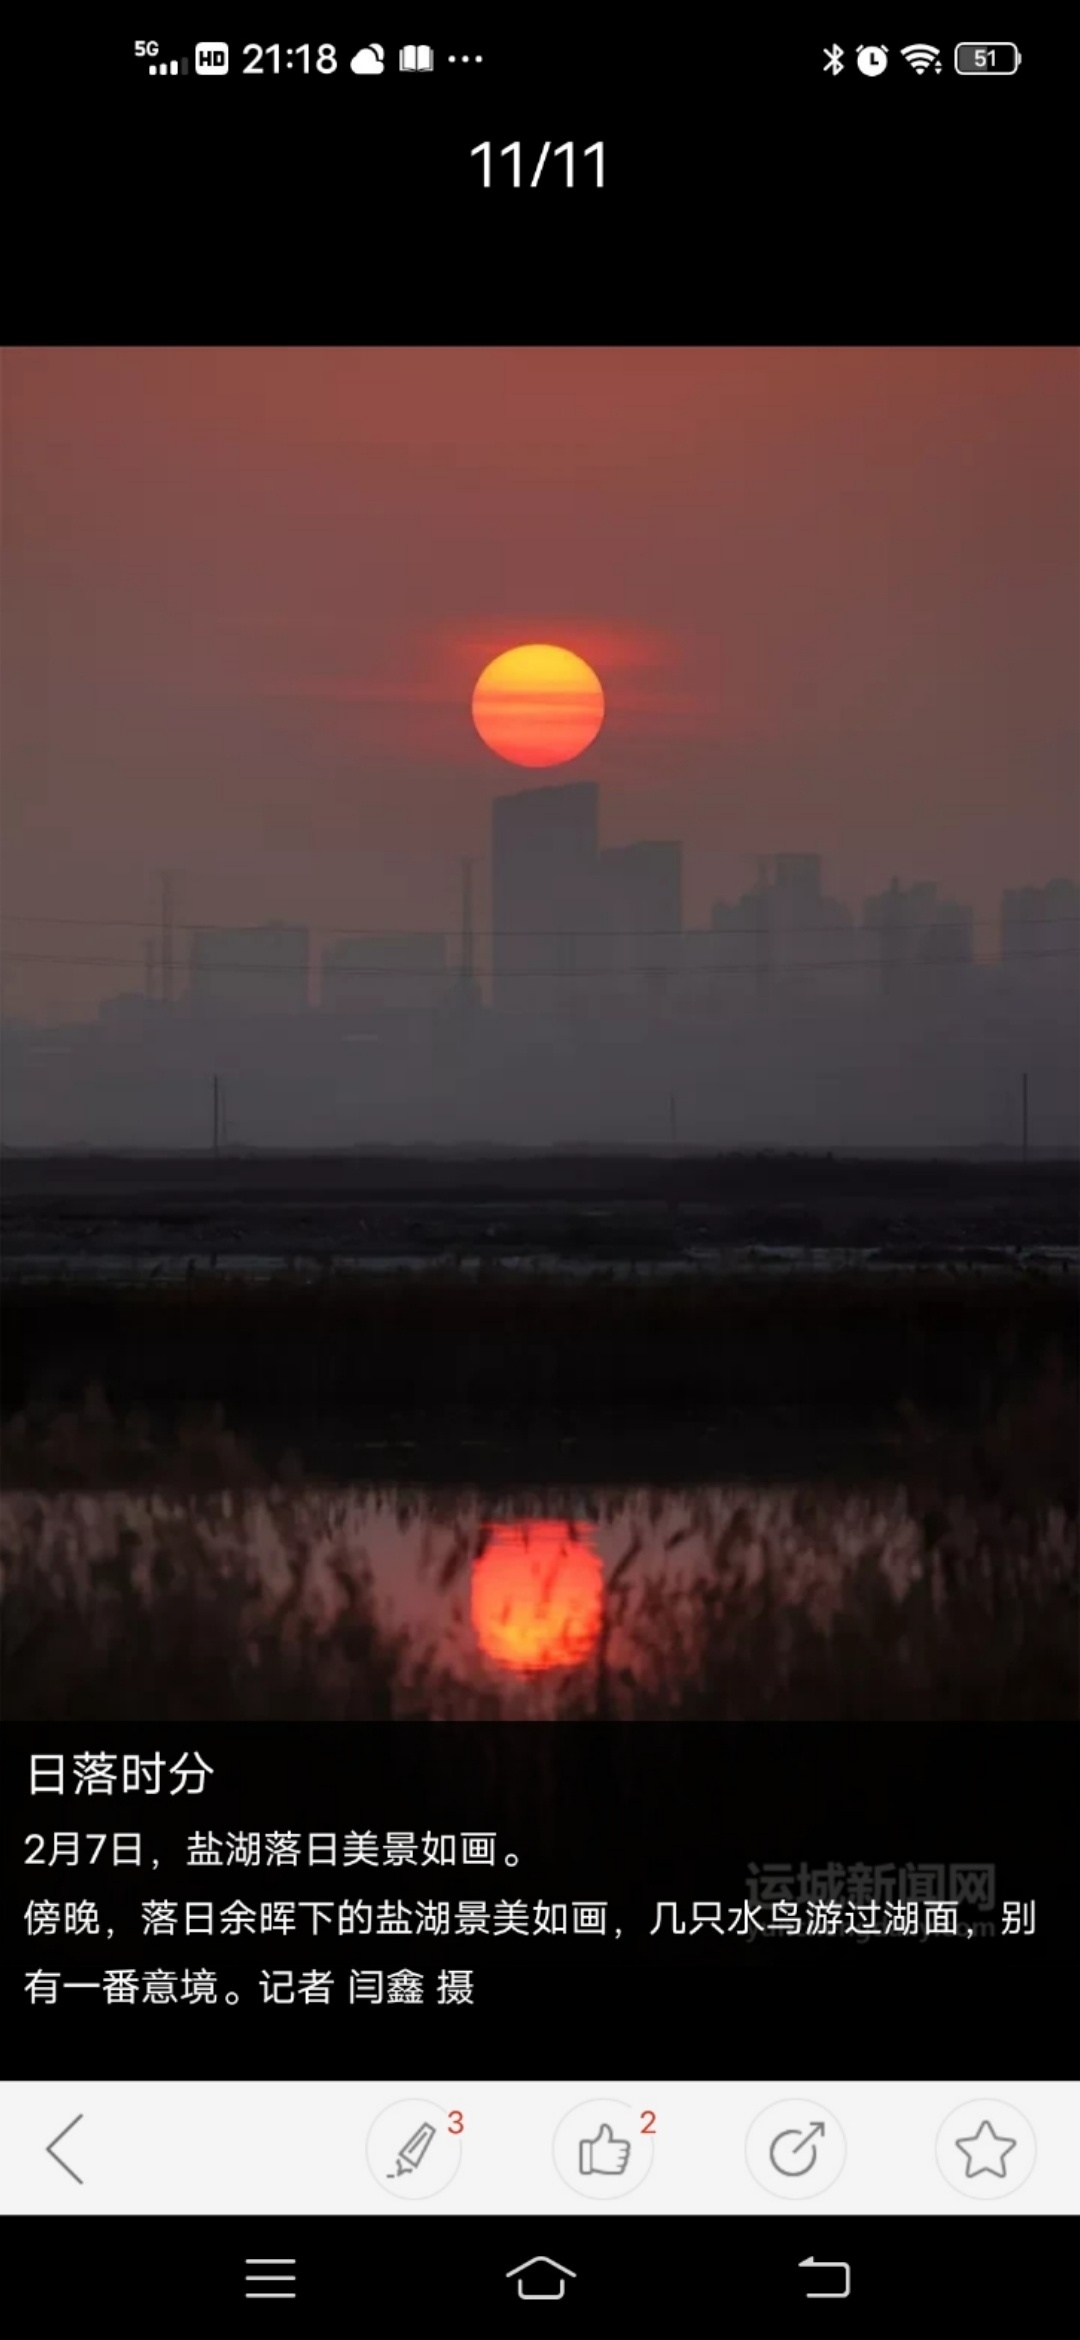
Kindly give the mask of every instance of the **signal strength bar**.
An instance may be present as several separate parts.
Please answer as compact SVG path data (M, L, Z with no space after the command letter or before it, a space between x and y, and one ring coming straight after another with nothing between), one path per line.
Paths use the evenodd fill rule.
M170 76L187 75L189 71L189 62L186 58L182 60L173 60L168 62L150 63L148 69L150 75Z

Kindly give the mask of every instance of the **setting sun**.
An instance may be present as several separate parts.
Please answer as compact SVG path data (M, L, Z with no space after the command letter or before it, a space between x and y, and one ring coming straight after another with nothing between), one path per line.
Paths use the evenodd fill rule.
M605 717L605 697L599 679L587 662L571 651L548 644L530 644L508 650L487 664L475 686L472 703L473 720L480 737L494 753L515 764L537 768L560 764L579 756L598 735Z
M602 1620L603 1568L601 1558L583 1538L583 1532L556 1521L530 1521L497 1526L472 1571L471 1618L482 1651L495 1662L516 1672L527 1673L581 1664L596 1644Z

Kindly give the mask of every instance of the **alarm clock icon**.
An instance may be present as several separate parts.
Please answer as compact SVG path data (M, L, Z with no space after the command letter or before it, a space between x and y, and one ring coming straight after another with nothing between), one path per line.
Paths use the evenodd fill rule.
M883 46L858 46L856 59L859 71L867 76L874 77L883 73L887 65L887 51Z

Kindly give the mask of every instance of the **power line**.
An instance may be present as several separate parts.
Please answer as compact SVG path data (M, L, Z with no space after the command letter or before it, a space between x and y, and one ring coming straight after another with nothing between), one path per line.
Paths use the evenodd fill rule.
M688 934L718 933L728 937L758 938L775 932L787 935L821 934L821 924L771 926L764 921L741 927L654 928L576 927L571 931L585 939L676 939ZM107 919L43 913L6 913L4 924L50 924L82 928L160 932L160 919ZM451 931L446 929L344 927L308 921L324 937L348 939L395 939L410 933ZM947 916L917 921L886 921L847 930L856 933L938 932L949 920ZM554 938L572 930L559 928L488 928L473 926L474 939ZM1080 925L1080 912L1006 920L1010 929L1019 927L1066 926ZM174 934L215 934L237 931L225 922L203 922L174 922ZM1003 922L997 915L966 920L974 930L998 930ZM295 926L295 921L262 921L239 931L257 932L268 924Z
M761 971L754 963L744 961L725 964L707 963L682 968L642 965L630 968L614 966L583 968L576 966L478 969L479 977L486 975L499 982L507 979L546 980L557 976L579 981L598 980L621 974L728 974L751 978ZM142 961L109 957L0 951L0 962L7 964L41 964L79 968L95 967L142 973ZM351 967L334 972L363 980L404 979L419 985L453 977L457 970L450 964L439 968L389 967ZM880 972L883 962L878 953L830 960L801 960L769 971L785 975L819 972ZM215 961L205 972L212 977L228 974L292 980L307 973L306 967L264 963ZM884 962L890 970L909 967L919 970L988 964L963 959L942 957ZM1077 956L1079 945L1043 951L1013 953L992 965L1009 966L1019 961L1040 961Z

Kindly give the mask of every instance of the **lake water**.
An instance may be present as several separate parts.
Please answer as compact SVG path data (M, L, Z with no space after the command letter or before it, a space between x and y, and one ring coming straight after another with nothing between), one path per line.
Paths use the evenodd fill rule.
M949 1680L1032 1635L1051 1612L1067 1619L1077 1576L1076 1522L1057 1512L1019 1521L953 1505L927 1523L900 1487L875 1493L732 1485L685 1493L584 1489L494 1501L425 1489L285 1489L216 1495L7 1493L0 1501L0 1531L5 1567L5 1691L23 1713L19 1651L33 1651L51 1710L102 1709L94 1675L115 1680L132 1716L154 1713L161 1680L186 1715L234 1702L238 1713L270 1712L302 1693L304 1709L332 1715L496 1713L515 1720L597 1712L769 1714L812 1679L827 1711L859 1702L867 1672L934 1670L938 1645Z

